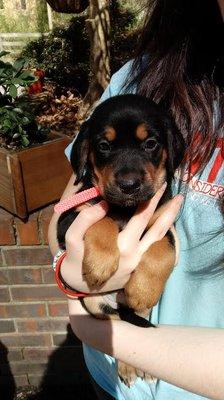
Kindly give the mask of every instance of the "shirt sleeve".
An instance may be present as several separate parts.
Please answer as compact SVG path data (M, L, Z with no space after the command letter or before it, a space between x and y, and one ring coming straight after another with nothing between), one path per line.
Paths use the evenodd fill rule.
M124 88L124 85L128 76L130 72L133 61L134 60L132 60L124 64L122 68L120 69L114 74L112 76L109 84L105 90L97 104L98 104L106 100L111 97L124 93L134 93L136 89L132 88L128 88L128 89ZM70 162L70 158L72 147L76 139L76 138L66 147L65 152L65 154Z

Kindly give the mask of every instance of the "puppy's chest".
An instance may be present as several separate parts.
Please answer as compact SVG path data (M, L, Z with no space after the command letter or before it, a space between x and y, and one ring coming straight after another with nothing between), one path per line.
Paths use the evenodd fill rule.
M130 219L134 214L136 210L137 207L122 207L116 206L112 204L109 204L109 209L107 213L107 216L111 218L118 223L119 231L121 231L125 227ZM79 205L76 209L77 212L81 212L84 208L91 206L98 203L99 201L99 197L97 200L93 199L80 206Z
M120 232L125 227L132 216L134 215L136 208L131 207L129 208L123 207L119 207L112 205L110 205L109 208L107 215L115 221L117 222L119 229Z

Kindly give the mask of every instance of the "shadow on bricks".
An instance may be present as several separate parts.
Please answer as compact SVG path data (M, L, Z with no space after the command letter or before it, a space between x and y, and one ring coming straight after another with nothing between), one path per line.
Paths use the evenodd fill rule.
M1 391L0 389L1 395L1 399L8 400L13 400L15 395L16 387L15 381L12 374L8 359L8 350L6 346L0 341L0 361L1 359L0 368L0 385Z
M96 400L96 396L89 379L89 375L84 362L81 345L77 346L77 340L74 335L69 324L67 326L67 334L65 339L49 357L48 364L41 382L38 392L28 397L27 400L69 400L73 399L80 400Z

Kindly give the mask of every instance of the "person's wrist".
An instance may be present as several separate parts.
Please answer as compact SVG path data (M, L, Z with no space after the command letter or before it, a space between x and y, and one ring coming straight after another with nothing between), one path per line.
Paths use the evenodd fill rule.
M61 264L61 275L64 281L75 290L82 292L89 293L90 291L86 283L83 279L82 272L82 265L75 260L67 253Z
M63 257L63 260L66 255L66 251L61 249L58 249L56 253L53 258L53 262L52 267L55 272L58 260L60 260L61 257Z
M64 273L65 276L63 278L61 271L63 262L66 258L67 254L65 250L60 250L56 255L54 258L53 267L55 274L56 283L57 283L59 289L65 294L69 297L73 299L88 296L88 293L83 291L79 289L77 289L70 285L70 283L69 274L67 277ZM72 272L70 267L70 269L66 270Z

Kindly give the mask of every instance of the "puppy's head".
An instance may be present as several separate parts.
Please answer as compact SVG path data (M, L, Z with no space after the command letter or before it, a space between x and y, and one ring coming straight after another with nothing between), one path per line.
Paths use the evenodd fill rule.
M176 169L182 161L184 153L184 141L172 118L162 111L156 104L141 96L129 94L112 97L99 105L95 110L89 120L84 123L72 149L71 162L77 177L76 183L84 180L86 176L90 177L92 184L99 187L102 195L108 202L122 206L134 206L152 197L165 180L170 180L173 176Z

